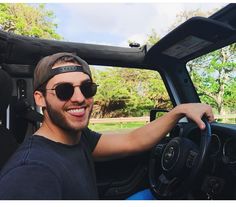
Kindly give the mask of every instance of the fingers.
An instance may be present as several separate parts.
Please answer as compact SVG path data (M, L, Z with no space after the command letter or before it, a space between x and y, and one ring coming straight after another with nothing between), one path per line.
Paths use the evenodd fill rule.
M215 121L215 119L213 113L212 112L210 113L206 113L205 115L209 122L211 122Z
M197 118L194 120L198 127L202 130L206 129L205 128L205 123L203 122L201 118Z
M209 122L213 122L215 120L214 117L212 110L212 109L209 105L199 103L201 104L190 104L188 109L186 109L186 116L193 120L201 130L204 130L205 128L205 124L202 120L202 117L205 116Z

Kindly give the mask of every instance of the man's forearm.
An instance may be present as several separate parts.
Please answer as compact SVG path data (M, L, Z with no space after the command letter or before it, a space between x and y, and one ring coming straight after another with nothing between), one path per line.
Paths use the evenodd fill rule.
M138 152L141 151L149 149L152 147L157 143L163 138L164 138L169 131L175 126L179 119L181 119L184 115L178 107L177 107L172 110L158 119L155 120L144 126L133 131L129 133L130 139L134 139L132 141L136 147L136 150L134 146L134 150Z
M168 132L175 126L179 119L185 116L192 119L202 130L205 126L201 119L204 114L208 117L209 121L213 121L214 118L211 107L205 104L194 103L192 104L185 104L179 105L166 114L160 118L144 126L125 134L121 133L103 134L100 139L93 153L94 157L98 158L102 158L110 156L125 156L130 154L139 152L147 150L151 148L158 143L161 139L165 137Z

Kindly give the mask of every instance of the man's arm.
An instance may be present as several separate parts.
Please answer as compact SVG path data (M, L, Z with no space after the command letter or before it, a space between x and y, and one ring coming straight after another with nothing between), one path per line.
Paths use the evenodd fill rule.
M179 105L169 112L160 118L144 126L134 130L128 133L120 134L106 134L102 135L93 153L95 158L111 158L129 155L130 154L140 152L147 150L151 148L156 144L175 126L179 119L185 116L191 119L197 124L200 129L204 129L205 125L201 119L204 114L210 122L214 120L214 118L211 107L205 104L194 103L192 104L185 104Z

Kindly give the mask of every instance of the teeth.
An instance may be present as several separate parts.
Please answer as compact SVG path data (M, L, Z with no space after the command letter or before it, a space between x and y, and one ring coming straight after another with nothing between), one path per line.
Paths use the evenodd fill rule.
M74 113L79 113L84 112L85 109L83 108L79 108L81 109L71 109L67 111Z

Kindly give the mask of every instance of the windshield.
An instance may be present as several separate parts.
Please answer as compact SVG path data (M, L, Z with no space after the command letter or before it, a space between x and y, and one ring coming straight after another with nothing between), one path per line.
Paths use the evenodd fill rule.
M90 66L92 71L94 81L99 85L97 93L94 99L94 104L92 116L90 122L90 128L103 133L110 132L127 131L142 126L149 121L150 110L154 108L163 109L169 109L173 108L171 101L164 84L159 73L155 71L141 69L127 68L112 67L94 66Z

